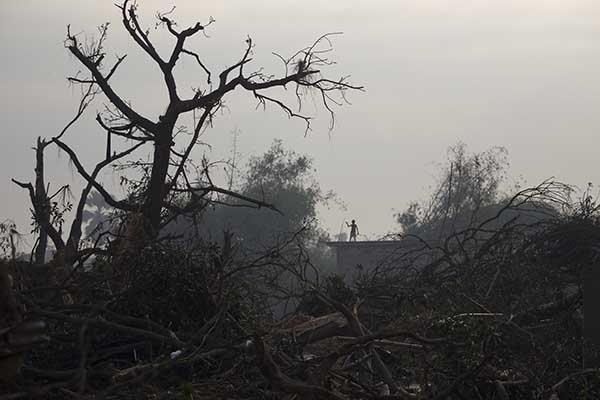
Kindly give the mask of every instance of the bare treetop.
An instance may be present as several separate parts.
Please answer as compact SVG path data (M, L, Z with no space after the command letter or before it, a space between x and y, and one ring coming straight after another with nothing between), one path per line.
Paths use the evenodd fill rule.
M336 79L328 78L324 70L335 63L327 56L333 48L330 38L338 33L324 34L308 46L295 52L289 58L273 53L283 64L285 73L279 76L266 74L261 68L250 70L254 45L250 36L246 40L246 47L241 59L218 73L207 68L204 59L208 56L189 49L187 40L202 32L215 21L211 18L205 23L198 22L189 28L179 29L172 16L174 8L167 12L157 14L156 27L164 27L176 40L168 56L160 54L149 36L149 30L143 28L137 12L138 6L136 2L125 0L118 7L121 11L123 27L134 41L161 70L169 98L165 113L155 118L143 115L133 108L112 86L110 80L125 59L125 55L119 57L109 69L103 68L105 59L104 43L107 35L108 23L99 28L99 39L85 45L68 29L65 45L78 61L84 65L90 76L86 78L76 76L68 78L73 83L97 85L112 104L95 118L100 126L107 131L107 154L110 153L110 137L113 135L138 142L154 142L154 153L150 175L142 204L137 207L145 216L152 236L156 235L163 221L162 212L164 208L175 210L166 200L169 192L189 192L201 197L216 193L239 198L257 206L268 206L259 199L246 199L214 185L205 170L205 187L199 188L191 184L186 175L186 163L202 131L212 123L214 113L222 107L224 96L239 88L252 93L263 108L269 103L276 105L290 117L302 119L306 124L306 133L310 128L311 117L302 112L302 99L306 92L316 93L320 98L322 106L331 117L330 130L334 125L334 107L347 103L345 95L347 90L363 90L362 86L352 85L346 75ZM199 70L206 82L203 88L195 88L193 96L184 99L179 95L174 69L181 56L189 56L196 60ZM189 142L184 151L174 151L174 139L178 130L175 125L180 116L189 112L199 113ZM297 101L296 107L266 91L273 88L288 89L293 86ZM99 190L107 202L117 207L122 206L104 190ZM89 181L90 175L75 163L81 175ZM213 83L213 76L218 76L218 80Z

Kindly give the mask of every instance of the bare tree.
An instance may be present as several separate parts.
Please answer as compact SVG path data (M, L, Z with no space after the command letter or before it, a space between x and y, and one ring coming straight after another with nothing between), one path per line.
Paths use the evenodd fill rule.
M48 237L50 238L56 250L55 259L61 263L71 264L79 257L82 234L83 213L88 196L93 188L93 184L101 170L115 161L127 156L139 147L143 143L137 143L123 151L117 153L107 154L105 159L97 163L92 173L87 176L87 182L78 199L70 229L66 241L63 237L63 210L59 210L59 203L53 199L70 192L69 185L63 185L52 194L49 194L49 186L46 182L44 166L44 152L49 145L54 144L69 154L71 160L79 169L83 169L75 153L60 140L66 133L81 117L99 92L94 85L89 84L83 87L81 98L74 116L63 128L58 135L49 140L38 137L35 149L36 154L35 173L35 184L12 179L14 183L28 191L32 207L32 215L39 232L35 250L35 264L44 264ZM71 205L66 205L65 209L70 209Z
M154 147L147 180L141 198L135 202L117 200L93 177L78 163L74 163L79 172L94 188L100 192L108 204L121 210L138 213L142 216L143 230L147 238L156 238L165 220L165 212L184 212L198 204L198 199L217 194L222 196L235 197L260 207L269 205L259 199L247 198L213 184L206 170L204 182L192 182L186 171L187 163L201 133L211 122L215 112L222 106L224 97L239 88L252 93L260 104L264 106L269 103L277 106L290 116L306 121L306 129L310 129L310 117L301 113L300 108L305 90L313 91L321 98L323 107L330 113L333 128L333 115L332 106L342 104L346 90L359 90L363 88L349 84L346 77L331 79L322 75L322 69L333 63L326 55L331 49L330 34L323 35L311 45L298 51L287 59L278 55L285 67L285 74L279 77L264 74L260 69L249 73L246 69L252 59L253 43L250 38L246 38L246 48L240 60L217 74L218 78L213 84L213 72L208 69L203 61L204 57L187 47L187 40L203 31L215 21L211 18L206 24L197 23L188 29L178 30L176 22L170 17L171 12L157 14L158 25L164 27L175 40L172 50L166 57L159 53L149 35L149 31L142 27L135 2L125 0L118 7L121 11L123 27L135 42L160 69L168 94L168 105L164 114L154 119L143 115L132 107L115 89L110 80L126 57L119 57L107 72L103 67L105 56L102 44L106 35L107 24L100 27L100 38L95 46L85 46L68 28L66 45L69 50L91 75L87 79L77 76L69 78L73 83L97 85L113 106L99 114L95 120L107 131L108 138L115 136L145 144L150 142ZM191 57L197 61L200 73L206 75L206 87L196 89L193 97L181 98L178 89L174 69L181 56ZM189 142L182 152L176 151L174 139L180 128L176 126L181 116L190 113L198 116ZM293 85L299 104L297 112L283 100L265 94L267 89L278 88L284 89ZM190 207L178 207L168 200L173 193L186 193L194 198ZM57 142L70 155L76 154L66 144Z
M49 195L49 187L46 183L44 157L46 148L55 141L38 137L34 148L36 156L35 167L35 183L22 182L12 178L13 183L28 190L32 207L32 215L39 235L37 239L34 251L36 264L44 264L49 236L58 253L63 253L67 246L61 235L62 227L56 227L63 222L56 222L57 207L53 207L53 198L66 193L69 189L68 185L61 186L54 194ZM56 138L60 139L80 118L93 100L97 92L92 85L82 86L82 94L75 115L63 128ZM78 237L68 241L72 244L75 239L79 243L80 234ZM87 196L81 199L82 209ZM77 218L74 219L73 227L77 224ZM79 221L79 231L81 222Z

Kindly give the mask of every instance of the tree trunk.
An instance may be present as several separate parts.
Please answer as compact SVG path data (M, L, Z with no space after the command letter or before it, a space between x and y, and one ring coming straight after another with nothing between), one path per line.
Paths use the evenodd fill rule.
M161 213L165 197L168 193L165 193L167 175L169 166L171 147L173 143L172 140L173 123L165 124L162 127L155 143L152 169L150 179L147 190L143 212L146 226L143 228L149 238L155 238L158 234L160 228L161 218Z
M50 206L45 187L44 172L44 156L45 142L39 136L37 139L37 145L35 149L36 153L36 160L35 173L36 177L35 182L35 202L37 202L37 207L33 207L38 210L37 215L39 230L39 237L38 244L35 251L35 263L42 266L45 262L45 255L47 250L48 238L48 234L44 226L44 224L39 221L47 221L49 224L49 217Z
M157 237L160 229L162 208L164 203L164 199L167 194L165 190L170 158L171 147L173 143L171 137L174 124L167 125L163 123L154 145L154 152L151 172L142 208L139 212L133 212L129 213L126 223L115 245L115 265L125 265L133 257L137 257L144 245Z

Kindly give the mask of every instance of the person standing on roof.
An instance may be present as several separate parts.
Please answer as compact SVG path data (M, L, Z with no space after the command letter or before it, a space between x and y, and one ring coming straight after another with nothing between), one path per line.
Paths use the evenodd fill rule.
M349 241L353 241L352 240L356 241L357 239L357 235L359 235L358 227L355 220L353 219L350 225L346 220L346 224L349 228L350 226L350 234Z

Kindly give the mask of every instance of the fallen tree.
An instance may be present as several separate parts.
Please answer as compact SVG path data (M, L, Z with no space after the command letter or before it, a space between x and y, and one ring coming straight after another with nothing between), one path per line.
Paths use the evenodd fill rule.
M24 265L7 265L15 281L15 298L26 308L25 316L47 321L49 341L30 350L19 377L3 398L45 397L50 398L271 398L416 399L480 398L485 399L562 399L597 396L600 376L595 365L598 350L584 339L581 331L582 303L579 269L593 257L600 227L596 206L564 204L566 187L550 181L515 195L499 214L542 202L566 207L553 218L542 218L536 223L520 224L517 219L498 225L492 220L421 248L431 262L409 275L401 264L365 272L347 291L305 273L306 254L296 241L284 242L253 261L236 258L231 243L186 246L176 241L148 247L126 272L112 269L108 260L99 257L92 266L76 270L66 284L79 289L72 305L60 301L60 287L44 287L43 272ZM277 322L261 304L277 293L317 300L322 306L305 308L320 313L313 316L299 311ZM295 275L299 286L293 291L272 287L272 274L284 272ZM403 262L419 259L413 252ZM263 273L248 275L254 269Z

